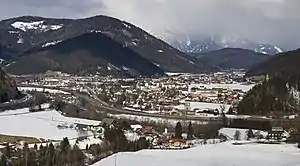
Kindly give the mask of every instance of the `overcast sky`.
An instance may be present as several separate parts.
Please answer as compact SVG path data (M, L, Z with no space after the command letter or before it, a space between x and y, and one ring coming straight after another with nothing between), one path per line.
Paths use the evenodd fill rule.
M170 31L175 34L188 34L192 36L205 35L221 35L237 36L264 43L276 44L282 46L300 47L300 0L1 0L0 15L1 19L17 16L26 15L34 15L52 17L58 17L79 18L102 14L113 16L128 21L141 27L153 33L162 34L166 31Z

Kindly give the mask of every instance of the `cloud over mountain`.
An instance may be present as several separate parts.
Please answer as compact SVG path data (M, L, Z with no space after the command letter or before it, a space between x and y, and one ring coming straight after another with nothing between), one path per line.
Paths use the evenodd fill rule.
M300 17L300 0L228 0L224 1L216 0L120 0L91 0L87 1L71 0L60 1L56 0L52 1L16 0L2 0L0 8L0 15L5 18L22 15L38 15L52 17L65 17L72 18L85 17L100 14L110 15L133 23L159 36L167 30L177 34L188 34L193 36L210 35L235 35L263 43L268 43L282 46L292 48L300 47Z

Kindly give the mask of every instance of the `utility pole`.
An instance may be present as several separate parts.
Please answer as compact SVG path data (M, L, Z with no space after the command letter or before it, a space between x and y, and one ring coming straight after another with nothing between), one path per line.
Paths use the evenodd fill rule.
M184 104L185 108L183 112L183 114L182 117L183 115L184 126L187 126L187 112L191 110L190 102L187 102Z
M4 52L3 54L4 50L3 52L4 47L2 46L2 42L0 42L0 46L1 47L0 50L1 50L0 54L0 58L3 58L3 56ZM2 40L2 30L0 28L0 41Z
M28 155L27 152L28 154L27 148L26 146L25 153L25 166L28 166ZM23 150L25 147L24 145Z
M115 166L117 166L117 155L119 151L119 144L117 142L117 151L115 155Z

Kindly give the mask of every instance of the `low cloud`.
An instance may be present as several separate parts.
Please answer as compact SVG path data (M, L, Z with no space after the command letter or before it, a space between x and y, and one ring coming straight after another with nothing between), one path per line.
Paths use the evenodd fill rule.
M152 33L160 36L167 31L177 35L182 34L192 36L215 35L238 36L259 42L274 44L290 48L300 47L300 12L299 8L300 4L300 0L203 0L97 0L81 1L77 0L49 1L43 0L39 1L33 0L4 0L0 8L0 14L3 18L7 17L23 15L36 15L52 17L67 17L71 18L86 17L99 14L103 14L113 16L133 23Z
M3 19L12 17L28 15L37 16L51 17L66 18L79 18L92 16L97 14L99 10L103 10L105 7L101 0L90 0L86 1L80 0L1 0L0 13L0 18Z

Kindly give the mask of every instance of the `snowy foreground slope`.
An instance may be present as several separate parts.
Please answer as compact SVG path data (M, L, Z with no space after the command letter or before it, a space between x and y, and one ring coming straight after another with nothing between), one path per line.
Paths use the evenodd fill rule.
M275 145L257 144L237 145L233 145L229 142L211 145L204 145L185 150L144 150L133 153L118 153L117 157L113 156L106 158L92 166L110 166L115 165L115 161L117 162L117 166L188 166L300 166L300 150L296 148L296 145Z

